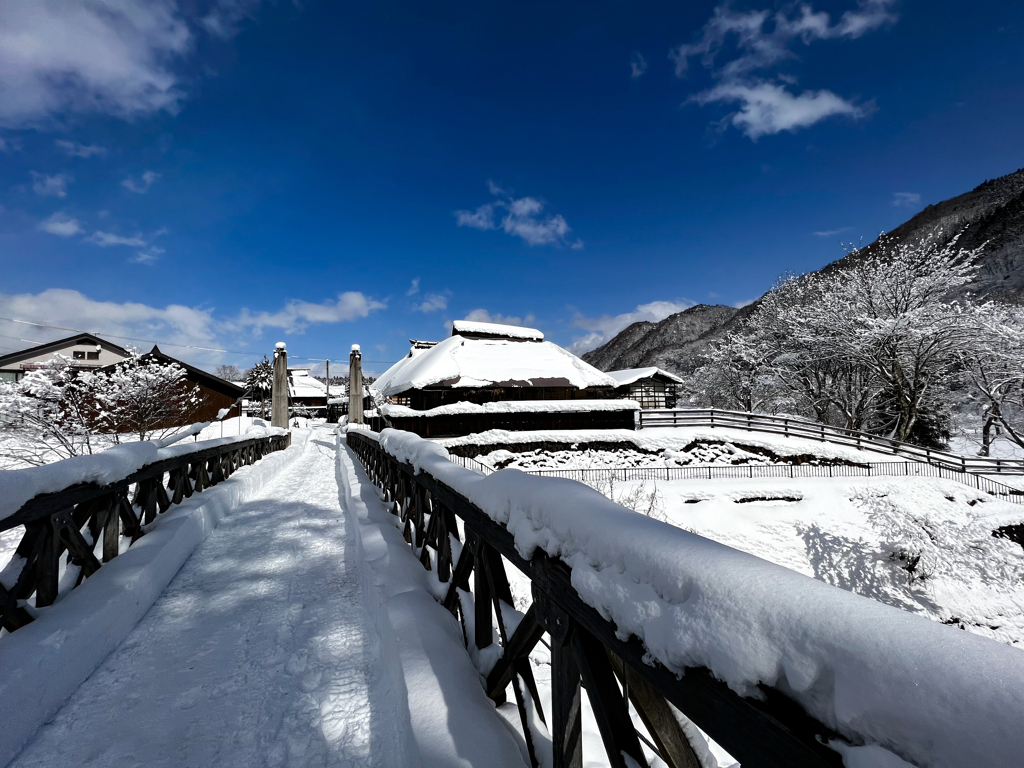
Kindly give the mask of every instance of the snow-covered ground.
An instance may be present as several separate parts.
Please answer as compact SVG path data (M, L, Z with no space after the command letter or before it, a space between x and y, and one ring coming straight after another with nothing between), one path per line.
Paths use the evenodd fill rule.
M1024 523L1024 507L999 500L956 482L934 478L807 478L791 480L776 479L646 482L626 481L598 489L672 524L855 593L1016 646L1024 647L1024 548L1008 539L991 535L1000 526Z
M396 730L396 697L381 669L379 645L361 601L356 567L348 556L344 516L334 475L335 448L332 430L317 429L300 460L287 468L258 496L233 512L194 554L127 639L78 690L52 720L40 729L12 765L20 767L61 765L240 766L270 765L387 766L403 764L400 731Z

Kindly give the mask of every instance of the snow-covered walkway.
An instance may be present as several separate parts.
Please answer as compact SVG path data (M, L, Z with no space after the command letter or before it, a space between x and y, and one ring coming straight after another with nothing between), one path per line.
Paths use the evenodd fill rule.
M233 511L191 557L135 629L28 744L12 766L239 766L389 766L401 763L394 690L380 660L379 643L362 602L356 565L347 549L346 527L335 474L335 437L330 427L315 428L304 452L252 500Z

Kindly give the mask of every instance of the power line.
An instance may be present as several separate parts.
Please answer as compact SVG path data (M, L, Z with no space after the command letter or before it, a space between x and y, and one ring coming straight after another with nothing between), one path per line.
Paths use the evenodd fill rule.
M257 357L265 357L265 353L246 352L184 344L116 335L102 332L70 328L10 318L0 317L0 321L5 321L20 324L75 333L84 333L116 339L148 343L170 347L184 348L196 350ZM314 358L289 355L290 359L320 362L326 362L327 359ZM47 343L42 342L0 335L5 338L33 344ZM364 361L375 364L394 364L394 361ZM348 360L337 360L331 359L330 362L347 364Z

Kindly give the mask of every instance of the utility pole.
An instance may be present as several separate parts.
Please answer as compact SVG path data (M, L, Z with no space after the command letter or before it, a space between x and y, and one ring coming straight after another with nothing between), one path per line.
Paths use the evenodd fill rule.
M353 343L350 358L349 403L349 424L363 424L363 381L361 367L361 356L360 345Z
M278 342L275 346L274 354L272 396L272 426L288 428L288 393L287 370L287 357L286 346L284 342Z

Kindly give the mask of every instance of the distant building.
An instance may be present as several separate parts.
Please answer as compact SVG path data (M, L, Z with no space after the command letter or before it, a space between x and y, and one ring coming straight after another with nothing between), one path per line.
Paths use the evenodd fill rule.
M616 397L626 398L638 401L643 409L675 409L678 399L678 386L684 382L680 377L655 367L628 369L607 372L617 383L614 393Z
M127 350L115 344L88 333L81 333L60 340L38 345L22 351L0 356L0 382L13 382L22 378L26 373L43 367L58 354L70 358L72 366L84 370L99 369L119 362L131 356Z
M30 371L42 368L57 355L63 355L71 360L71 366L81 370L112 371L117 364L130 357L129 351L119 346L88 333L82 333L0 357L0 381L9 382L17 381ZM200 388L200 403L198 409L186 417L192 421L213 421L221 409L229 409L228 416L237 416L239 409L235 404L244 394L244 388L208 373L189 364L166 355L155 345L152 350L142 356L142 360L177 364L185 370L186 381ZM169 423L159 428L164 428L178 425Z
M311 376L308 368L289 367L288 373L289 407L291 413L302 410L311 416L326 416L328 401L326 384Z
M635 403L611 400L617 381L557 345L544 340L543 332L523 327L456 320L450 337L437 343L413 340L410 352L371 385L389 401L380 408L381 423L427 436L466 434L493 429L520 430L634 428Z

